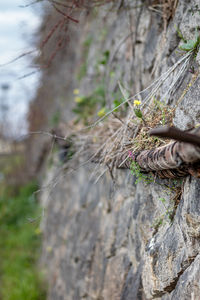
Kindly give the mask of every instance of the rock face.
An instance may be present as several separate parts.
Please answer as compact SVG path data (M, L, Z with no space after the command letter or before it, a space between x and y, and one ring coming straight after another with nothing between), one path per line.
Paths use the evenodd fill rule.
M90 178L95 166L90 163L73 172L58 168L56 162L47 172L45 183L51 182L50 194L48 189L44 189L41 200L46 212L42 224L44 235L42 262L47 266L49 286L48 300L56 300L103 299L107 300L174 299L200 299L200 180L189 176L180 182L171 182L161 179L147 185L141 181L136 184L136 178L128 171L116 171L114 182L108 171L95 183L96 178ZM133 1L119 1L112 10L109 6L99 8L87 21L83 20L83 40L89 35L92 41L87 53L87 70L81 79L79 88L82 93L93 90L94 83L91 79L95 73L97 61L102 58L102 53L109 49L110 53L106 71L100 65L99 72L104 71L108 90L115 91L118 79L135 94L145 88L177 61L181 56L177 53L180 40L174 25L178 26L186 39L194 39L195 29L200 23L199 1L189 1L183 0L178 3L173 16L166 12L162 6L154 6L158 1L137 2L136 8ZM200 90L198 70L198 52L197 59L190 59L186 69L176 83L169 97L163 100L176 107L174 124L180 128L187 129L199 123L200 109ZM176 69L164 83L160 90L160 97L164 96L168 88L177 74ZM57 74L62 80L64 72L61 67ZM194 67L195 75L188 72L188 67ZM165 1L173 6L178 1Z

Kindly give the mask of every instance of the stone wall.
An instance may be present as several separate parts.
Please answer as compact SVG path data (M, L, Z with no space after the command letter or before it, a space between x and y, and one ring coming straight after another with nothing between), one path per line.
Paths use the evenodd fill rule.
M91 162L73 172L58 167L59 163L55 157L53 166L47 169L44 184L50 182L50 188L44 190L41 200L45 210L42 226L44 236L42 260L47 270L49 286L48 300L56 300L103 299L107 300L171 299L200 299L200 203L200 180L189 176L177 184L173 191L167 188L172 182L159 179L149 185L141 181L136 184L136 178L128 171L116 171L114 182L108 171L95 183L96 178L90 177L95 167ZM79 84L74 78L74 87L79 88L82 94L87 94L95 87L94 77L97 63L103 52L109 49L110 55L106 70L102 66L99 71L105 75L109 100L111 92L115 90L119 79L133 95L147 87L152 81L180 58L181 54L177 53L180 40L174 25L178 26L186 39L193 39L196 27L200 24L200 16L198 11L190 11L200 4L196 1L184 1L178 3L175 12L167 21L167 28L163 27L164 20L161 10L155 10L150 1L132 3L133 1L121 1L114 6L101 7L92 15L82 21L82 41L90 36L92 41L86 57L77 56L77 67L87 58L87 70ZM173 106L178 105L175 112L174 124L183 130L199 124L200 106L199 96L200 90L198 70L198 52L196 60L191 60L187 69L182 75L170 96L164 101ZM175 71L165 82L160 91L161 98L179 71ZM64 73L60 65L61 70L57 72L57 81L62 85ZM168 210L173 210L173 218L171 222L168 218ZM194 65L195 76L187 70ZM81 44L76 50L82 52Z

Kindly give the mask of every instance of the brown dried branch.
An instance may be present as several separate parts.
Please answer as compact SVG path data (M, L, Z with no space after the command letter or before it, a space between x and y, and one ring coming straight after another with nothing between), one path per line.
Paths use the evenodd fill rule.
M64 18L68 19L76 23L79 23L79 21L75 19L61 10L58 8L56 6L53 2L52 5L57 12L64 16Z
M49 2L53 3L59 6L62 6L63 7L72 9L73 7L74 6L64 4L58 1L53 0L49 0Z
M194 135L194 134L179 130L178 128L172 127L167 127L167 126L165 127L156 128L151 130L150 129L149 135L152 136L152 135L160 137L170 138L175 140L184 142L192 144L200 147L200 139L198 135Z
M66 44L66 43L63 42L67 39L65 37L61 37L57 43L55 49L51 54L50 58L49 58L46 66L44 67L48 68L51 64L51 63L55 57L59 50L63 49Z
M54 33L57 29L58 28L64 24L65 20L65 18L63 18L59 20L53 27L49 32L48 34L42 42L41 47L42 50L46 44L47 44L49 40L53 35Z

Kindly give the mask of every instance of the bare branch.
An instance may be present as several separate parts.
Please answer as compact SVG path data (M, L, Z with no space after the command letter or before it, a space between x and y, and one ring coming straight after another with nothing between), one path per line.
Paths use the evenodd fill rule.
M163 127L157 128L150 130L149 135L151 136L153 135L159 137L170 138L175 140L192 144L200 147L200 137L191 133L186 132L174 127L168 127L167 126Z

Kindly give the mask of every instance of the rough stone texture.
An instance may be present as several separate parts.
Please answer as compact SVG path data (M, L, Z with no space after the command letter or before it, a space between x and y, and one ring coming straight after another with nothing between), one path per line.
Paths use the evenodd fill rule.
M198 197L199 199L199 179L192 179L188 178L184 186L183 196L176 211L176 214L172 225L167 229L162 238L155 236L150 242L151 245L145 255L145 264L143 272L143 282L146 293L150 298L153 296L161 296L168 292L173 291L176 287L178 280L182 280L181 276L191 265L199 253L199 231L200 227L199 204ZM176 292L178 292L178 288L177 286ZM172 292L172 300L174 297Z
M43 253L43 261L47 268L49 284L48 300L110 299L114 300L171 299L175 300L184 299L200 299L200 289L200 198L200 180L189 177L182 182L182 195L179 200L175 192L169 194L165 186L170 183L166 180L162 180L146 185L141 182L135 184L135 177L128 171L117 171L114 183L108 172L95 184L90 175L95 167L89 164L72 173L63 170L57 178L58 167L55 162L52 168L47 170L47 176L45 183L54 178L50 193L45 189L41 200L45 209L45 214L42 225L44 234ZM152 12L147 6L143 4L134 9L124 9L127 1L121 2L121 9L107 12L106 8L99 8L97 14L89 19L87 24L83 26L84 38L89 34L93 37L88 56L88 66L86 74L80 84L81 93L87 93L93 89L94 83L91 79L91 75L95 73L96 63L100 58L102 52L108 49L112 52L108 64L109 69L105 75L108 90L114 91L117 86L117 80L121 80L125 86L135 93L147 87L153 79L175 63L181 57L176 53L180 41L177 36L174 24L180 27L186 37L191 38L199 21L198 13L191 14L188 10L197 5L198 1L179 1L175 15L169 22L166 33L166 43L163 45L162 25L163 21L159 13ZM174 123L181 128L188 128L199 123L200 105L199 95L200 91L199 75L184 95L183 92L191 80L193 75L187 70L174 88L173 92L169 98L165 99L168 103L178 103L175 113ZM176 70L167 80L160 91L161 98L165 93L167 88L177 74ZM166 208L174 209L174 217L172 222L168 221ZM194 65L197 72L198 63L191 60L190 65ZM156 226L159 220L163 220L163 224ZM114 76L110 78L110 71L114 71ZM161 198L165 198L165 208L162 202ZM171 198L178 199L175 205ZM63 77L63 71L56 75ZM133 32L130 36L130 28ZM101 72L105 72L102 66Z
M200 117L200 103L199 98L200 82L200 78L198 78L194 84L192 89L188 91L188 92L185 96L176 110L176 112L174 121L174 125L183 130L191 128L197 124L199 123Z

